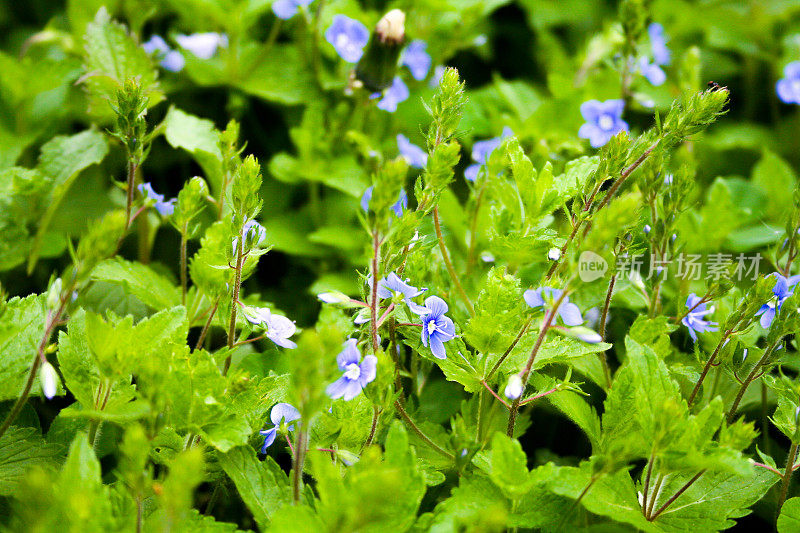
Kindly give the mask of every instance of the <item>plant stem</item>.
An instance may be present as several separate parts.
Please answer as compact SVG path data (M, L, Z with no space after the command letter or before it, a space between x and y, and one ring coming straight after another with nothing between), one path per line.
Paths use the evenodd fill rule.
M378 327L377 323L378 319L378 303L377 292L379 281L379 272L378 268L380 244L379 236L376 228L373 232L373 251L371 267L372 273L372 281L370 307L371 339L373 353L377 355L379 349L378 332Z
M240 233L237 249L237 258L234 288L231 307L231 312L228 330L227 341L227 346L230 351L233 347L235 338L236 316L240 292L242 266L243 258L244 237L241 231ZM223 370L223 375L226 375L231 365L232 353L226 357Z
M652 516L654 506L659 495L662 487L663 482L666 476L662 473L659 473L656 483L653 489L653 493L648 506L646 517Z
M460 281L450 260L442 234L438 211L438 207L434 207L433 212L433 217L435 229L443 259L449 274L453 282L466 305L471 316L474 316L475 312L473 305L466 293Z
M536 400L554 393L562 389L558 385L556 387L528 398L520 402L520 406L526 405Z
M510 404L509 404L501 397L489 386L485 380L480 381L484 387L499 401L508 409L510 409Z
M134 194L135 172L136 174L137 167L136 163L130 153L128 156L128 168L126 180L127 184L126 199L126 229L130 228L131 220L131 211L133 202Z
M602 340L605 341L607 321L611 302L617 278L617 274L613 274L609 282L609 285L604 303L599 326L599 334ZM612 380L610 371L607 360L605 351L598 353L598 356L602 365L607 387L610 388L612 384Z
M210 312L207 320L201 332L197 342L195 346L194 350L199 350L202 346L218 307L221 297L217 297L213 306Z
M536 356L543 342L545 336L562 302L567 294L567 290L565 289L547 313L539 334L529 357L522 376L523 386L523 392L528 383L533 364ZM507 435L512 438L520 403L520 398L515 399L511 406L507 430Z
M772 344L773 345L768 346L764 353L742 384L727 415L727 421L729 425L732 422L738 408L739 404L751 382L753 381L763 365L764 365L774 349L778 341Z
M732 332L729 328L723 335L714 351L707 361L699 378L687 402L689 407L691 407L699 391L702 384L714 362L717 355L727 339L731 334Z
M653 521L662 513L693 484L703 475L706 470L704 469L699 472L692 478L682 487L654 513L654 514L647 518L648 521Z
M642 498L642 513L647 519L648 515L647 510L648 506L648 502L649 488L651 478L652 470L655 459L655 446L653 446L648 462L645 479Z
M792 442L787 459L785 470L782 476L782 481L781 490L776 510L776 519L779 516L782 506L786 499L792 476L794 462L797 454L799 442Z
M302 474L304 465L306 448L306 430L300 426L296 433L296 442L293 455L292 476L293 501L295 505L299 505L302 485Z
M182 297L182 305L186 306L187 280L187 240L186 233L187 229L185 224L181 233L180 256L180 274Z
M394 405L405 422L419 438L427 444L434 450L441 455L451 460L455 459L454 455L442 448L421 431L421 430L413 421L400 403L399 401L395 401Z
M362 450L372 444L374 437L376 433L377 426L381 412L377 406L373 405L373 414L372 418L371 429L367 439L362 449Z
M533 317L529 317L524 324L511 344L502 355L495 364L488 374L485 376L484 380L488 381L495 373L500 367L504 361L517 344L529 327L532 322Z

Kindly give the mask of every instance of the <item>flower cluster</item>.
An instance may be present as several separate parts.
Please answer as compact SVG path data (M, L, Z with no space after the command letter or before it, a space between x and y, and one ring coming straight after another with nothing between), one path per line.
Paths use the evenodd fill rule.
M445 301L436 296L430 296L425 301L424 307L416 306L410 310L421 315L422 323L421 341L426 348L430 345L431 352L438 359L446 359L446 351L443 343L455 338L455 327L453 321L444 314L449 310Z
M253 219L246 222L243 226L241 234L243 236L244 242L243 253L245 253L253 247L262 244L266 238L266 230L263 226ZM236 257L239 241L239 236L232 238L232 255Z
M164 217L172 216L177 199L173 198L166 201L164 195L156 193L150 183L146 182L141 184L137 187L140 193L145 196L145 203L148 205L153 205L160 215Z

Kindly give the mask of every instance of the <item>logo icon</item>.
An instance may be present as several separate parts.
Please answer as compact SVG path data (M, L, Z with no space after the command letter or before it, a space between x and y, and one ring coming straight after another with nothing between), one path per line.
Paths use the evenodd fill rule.
M603 257L591 251L583 251L579 258L579 276L582 281L588 283L603 277L608 269L608 263Z

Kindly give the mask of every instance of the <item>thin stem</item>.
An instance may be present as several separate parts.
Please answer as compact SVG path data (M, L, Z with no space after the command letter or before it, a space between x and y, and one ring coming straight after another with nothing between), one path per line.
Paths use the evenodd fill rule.
M126 229L130 227L131 221L131 212L134 195L134 189L135 175L137 167L136 163L131 155L129 155L128 168L126 182L127 182L126 201Z
M782 481L781 490L776 510L776 519L780 512L781 508L785 501L787 496L793 472L793 465L797 454L799 442L792 442L788 456L784 473L782 476Z
M372 444L374 437L376 433L378 423L381 412L377 406L373 405L373 413L371 427L370 432L366 441L362 449L362 450Z
M401 362L400 359L396 339L396 328L397 322L393 317L389 324L391 356L395 365L394 372L394 378L395 390L400 396L399 400L402 400L403 394L403 390L400 375Z
M181 233L180 256L180 279L181 283L182 305L186 306L187 280L187 240L186 233L187 229L185 225Z
M441 455L451 460L455 459L454 455L442 448L428 437L421 430L413 421L400 403L399 401L395 401L394 405L405 422L420 439L427 444L434 450Z
M489 386L485 380L481 380L482 385L500 402L508 409L510 409L510 404L509 404L501 397Z
M379 281L379 272L378 267L380 244L379 236L377 230L373 231L373 252L371 265L372 275L372 281L370 307L371 338L373 353L377 354L379 349L378 332L378 303L377 292Z
M594 474L586 486L581 492L578 497L570 506L568 510L564 513L562 518L555 530L556 531L562 531L564 525L569 516L572 514L572 510L576 508L589 491L598 478L598 476Z
M435 230L444 262L449 274L453 282L466 305L471 316L475 315L474 307L461 284L459 277L457 275L449 257L442 233L439 218L438 207L434 207L433 212L433 218Z
M210 312L207 320L201 332L197 342L195 346L194 350L199 350L202 346L218 307L221 297L217 297L213 306Z
M648 505L649 487L651 478L652 470L655 459L655 446L653 446L648 462L648 466L646 472L644 487L642 498L642 510L643 514L647 519L648 515L647 511Z
M777 341L766 348L764 353L740 387L736 397L728 413L727 421L730 425L741 401L750 383L754 380L769 357L777 344Z
M611 276L601 316L599 327L599 334L602 340L605 341L606 335L606 330L609 310L617 278L617 274L616 273ZM605 351L598 353L598 356L602 366L607 387L610 388L612 384L611 372L609 368Z
M647 518L648 521L653 521L662 513L693 484L703 475L706 470L704 468L694 476L657 510L654 514Z
M296 443L293 454L292 477L293 501L295 505L299 505L302 486L302 474L304 465L306 448L306 430L303 428L298 428L296 435Z
M377 324L377 328L380 328L393 310L395 309L395 303L391 303L383 313L378 320Z
M240 232L237 249L237 258L234 288L231 307L231 311L229 325L228 329L227 344L229 351L233 348L234 342L236 322L237 304L239 300L240 291L243 256L244 238L242 232ZM226 375L231 365L232 353L226 357L223 370L223 375Z
M496 372L514 348L515 348L519 341L532 323L533 318L532 316L527 319L515 338L510 345L498 360L490 371L485 377L484 380L489 380Z
M549 390L535 395L520 402L520 406L526 405L534 401L559 391L561 388L559 385Z
M662 473L659 473L656 483L654 487L652 496L649 503L646 516L651 516L657 499L660 494L663 482L666 476Z
M567 294L567 289L563 290L551 309L547 313L539 334L529 357L522 376L523 386L523 391L526 388L535 358L543 342L545 336L560 306ZM507 430L507 435L512 438L520 403L520 398L516 398L511 406Z
M754 466L760 467L768 470L776 474L781 477L783 477L782 473L780 471L773 467L763 463L757 462L753 462Z
M691 407L699 391L702 384L714 362L717 355L727 339L733 331L729 329L723 335L714 351L707 361L699 378L688 400L688 406Z

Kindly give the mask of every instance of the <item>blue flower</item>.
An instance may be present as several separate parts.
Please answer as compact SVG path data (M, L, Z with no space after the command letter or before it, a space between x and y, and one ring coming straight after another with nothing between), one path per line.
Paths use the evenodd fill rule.
M428 289L425 288L419 289L407 283L408 279L404 281L393 272L386 277L382 279L378 282L377 295L380 299L402 299L412 311L418 314L425 314L429 311L424 307L410 300L422 294ZM369 286L372 287L372 277L368 281Z
M179 52L171 49L161 36L157 35L153 35L148 41L141 45L147 53L151 55L155 54L159 60L162 67L166 70L172 72L178 72L183 69L185 62L183 55Z
M421 40L414 40L408 45L403 54L402 60L402 64L408 67L414 79L419 81L424 79L430 69L432 62L430 55L426 52L427 44Z
M535 290L531 289L524 291L523 298L529 307L536 308L541 307L543 310L549 308L554 301L561 297L563 290L546 287L542 287ZM571 326L576 326L583 323L583 319L580 311L576 304L569 302L569 296L564 296L558 309L558 314L566 325Z
M646 77L651 84L655 86L661 86L666 80L666 75L657 63L650 63L648 58L646 56L642 56L638 63L638 69L641 74Z
M449 310L447 304L440 298L436 296L430 296L425 301L425 306L417 309L412 309L412 311L422 316L422 328L421 339L424 346L429 347L436 358L442 359L446 359L446 351L443 343L455 338L455 329L453 321L444 314Z
M276 0L272 5L273 12L278 18L286 20L291 18L298 12L299 8L308 6L314 0Z
M423 149L409 141L409 139L402 134L398 134L396 138L399 152L411 167L421 169L425 167L427 163L427 154Z
M433 88L437 87L440 83L446 69L445 65L439 65L434 68L434 72L428 85Z
M259 433L265 437L260 453L265 454L268 447L272 445L275 440L278 431L282 424L287 424L300 419L300 412L294 407L287 403L278 403L271 409L270 417L273 427L265 430L260 430ZM286 428L289 432L294 430L294 425L290 425Z
M331 25L325 33L325 38L335 49L341 58L350 63L357 63L363 54L363 49L369 41L369 30L361 22L343 15L335 15Z
M787 278L778 273L773 273L769 275L776 278L776 282L773 291L774 297L757 311L756 316L761 315L760 323L765 329L770 327L777 312L780 311L782 304L794 292L790 289L800 281L800 275L798 275Z
M688 309L695 308L687 314L681 321L688 329L690 335L693 340L697 342L697 333L709 331L717 331L717 323L708 321L703 319L704 316L713 312L715 308L706 309L707 303L697 304L702 299L692 292L687 298L686 305Z
M475 163L469 166L465 169L465 179L475 182L480 169L486 162L493 151L501 144L504 139L513 135L513 131L507 126L503 128L502 136L482 141L475 142L473 148L471 156Z
M666 44L666 40L663 26L659 23L651 23L648 27L648 33L650 38L651 46L656 65L670 65L671 53Z
M400 77L396 76L393 81L391 86L385 90L382 98L377 105L378 108L388 112L396 112L398 104L408 99L410 93L407 87ZM373 97L380 96L380 93L374 93Z
M213 57L219 47L228 47L228 39L226 35L214 32L207 32L205 33L196 33L189 35L180 34L175 37L176 42L183 48L191 52L197 57L201 59L209 59Z
M394 213L397 217L401 217L408 204L408 197L405 190L401 189L398 200L391 208ZM364 211L369 211L369 206L374 188L374 186L371 186L363 193L360 204Z
M253 246L257 246L263 243L266 238L266 229L259 223L253 219L245 223L242 230L245 245L243 249L243 254L250 250ZM237 247L239 240L239 236L232 238L232 255L237 256Z
M174 211L174 204L178 201L174 198L164 201L164 195L156 193L149 182L138 185L138 189L141 194L145 195L146 199L145 198L146 203L152 203L161 216L166 217L171 215Z
M606 144L610 139L621 131L628 131L629 126L621 117L625 105L623 99L613 99L602 102L595 100L590 100L582 104L580 108L581 113L586 121L581 127L578 133L579 137L589 139L592 148L598 148Z
M800 61L795 61L788 64L784 67L784 77L777 82L776 87L776 91L778 96L781 101L787 104L800 104Z
M289 339L297 330L296 326L293 321L281 315L272 314L269 308L263 307L252 307L242 305L243 314L247 320L253 324L266 328L265 336L279 346L290 349L294 349L298 345Z
M332 399L342 398L346 401L353 400L376 376L377 358L373 355L367 355L361 361L361 354L358 349L356 339L349 339L345 342L343 351L337 355L337 365L343 373L342 377L327 387L326 392Z

